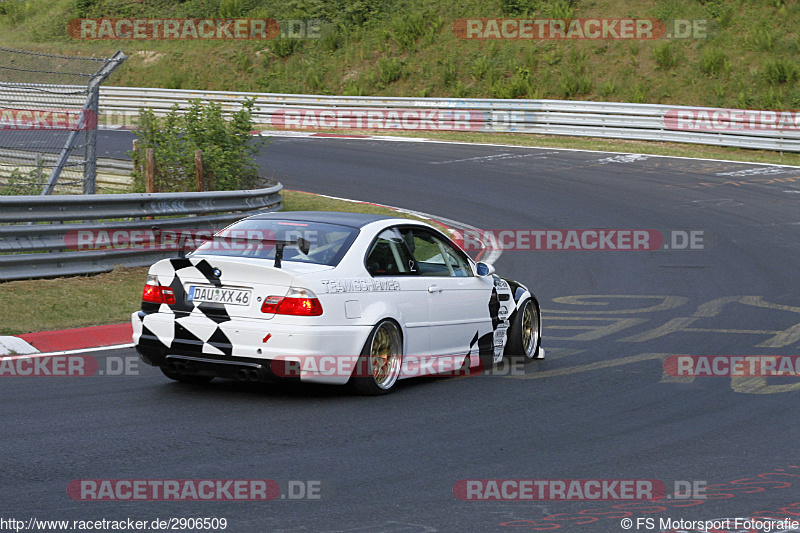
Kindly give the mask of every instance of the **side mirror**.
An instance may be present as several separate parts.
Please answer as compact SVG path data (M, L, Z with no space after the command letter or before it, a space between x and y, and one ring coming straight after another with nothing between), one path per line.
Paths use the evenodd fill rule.
M476 266L477 274L480 276L486 276L491 275L495 273L495 269L493 265L490 265L482 262L478 262Z

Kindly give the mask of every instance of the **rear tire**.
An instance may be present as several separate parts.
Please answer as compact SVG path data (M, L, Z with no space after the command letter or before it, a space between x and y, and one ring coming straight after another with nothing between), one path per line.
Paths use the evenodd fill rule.
M525 301L517 311L508 332L509 337L504 352L509 359L527 362L540 358L541 346L541 318L538 303L531 298Z
M213 377L189 374L185 374L173 371L162 365L160 368L162 372L166 377L179 382L191 384L205 384L211 381Z
M390 320L383 320L376 325L370 334L361 353L356 365L356 369L349 382L350 388L359 394L375 396L389 393L394 386L401 373L402 359L402 336L399 328L396 323Z

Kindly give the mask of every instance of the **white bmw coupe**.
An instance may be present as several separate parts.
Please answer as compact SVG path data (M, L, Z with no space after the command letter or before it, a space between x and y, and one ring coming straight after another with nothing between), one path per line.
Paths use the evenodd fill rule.
M182 382L203 383L216 377L253 381L292 379L312 383L348 384L358 393L375 395L389 392L399 379L468 370L496 364L505 356L526 361L542 357L540 305L525 285L495 275L493 266L474 261L446 235L428 224L406 219L355 213L321 212L280 212L251 216L226 228L185 257L162 260L151 266L143 292L141 310L132 314L133 340L144 363L160 367L166 376Z

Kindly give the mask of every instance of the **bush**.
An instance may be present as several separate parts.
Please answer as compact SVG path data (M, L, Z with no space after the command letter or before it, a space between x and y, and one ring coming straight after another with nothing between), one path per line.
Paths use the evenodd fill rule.
M759 107L762 109L776 110L783 108L783 100L784 96L782 91L774 87L770 87L761 97Z
M387 85L401 79L405 73L405 65L403 61L397 58L380 58L377 63L377 78L380 83Z
M392 34L394 39L402 51L414 50L416 40L424 34L426 29L426 18L427 13L405 13L395 21L392 27Z
M653 51L655 61L658 66L663 69L669 69L677 65L678 61L678 58L669 41L663 43L656 46Z
M318 46L323 50L327 52L334 52L340 48L344 42L343 30L331 24L324 24L322 28L320 39L318 41Z
M559 19L570 19L574 18L574 11L571 1L563 0L558 0L555 2L546 2L545 12L549 17Z
M749 90L743 90L738 92L736 99L736 108L741 109L748 109L752 108L755 104L755 100L752 94Z
M794 62L787 60L778 59L776 60L768 60L765 66L765 76L768 82L773 85L781 83L791 83L797 80L800 74L798 68Z
M327 18L332 21L334 17L339 19L347 26L353 25L362 26L379 12L381 7L381 0L351 0L340 4L333 2L329 3L335 11L328 14L323 14L323 18Z
M301 47L302 43L301 39L295 39L289 38L279 37L269 42L268 47L273 54L282 59L285 59L292 55L295 51Z
M501 0L500 4L503 13L507 15L526 15L534 12L541 7L539 0Z
M492 68L492 61L486 57L482 55L475 58L472 63L470 68L471 76L474 80L482 80Z
M154 182L156 192L180 192L196 190L194 155L195 150L202 150L204 171L203 181L205 190L234 190L254 188L259 185L258 166L253 158L265 141L253 143L250 133L254 126L251 114L254 101L249 99L238 112L234 112L228 122L224 119L221 106L214 103L204 104L199 100L193 100L187 112L181 113L176 104L165 117L156 117L150 108L141 110L139 122L135 132L139 140L139 152L131 152L138 170L132 173L134 192L143 192L145 188L145 154L147 148L154 148L156 163Z
M591 78L583 74L576 75L572 73L564 74L559 82L561 91L564 98L570 98L578 95L590 93L592 89L592 82Z
M451 59L443 62L442 69L442 82L445 88L449 88L455 85L458 80L458 70L455 62Z
M630 96L628 98L631 103L646 103L647 101L648 88L645 84L641 83L636 83L631 87L629 92Z
M725 52L718 48L706 48L703 52L700 62L700 70L705 74L712 76L724 73L730 69L730 63L727 59Z
M396 43L401 52L414 51L416 48L417 42L421 37L425 37L424 42L430 44L436 40L439 31L444 23L443 19L430 9L422 9L418 7L413 11L409 12L403 12L391 25L391 31L387 33Z
M752 41L756 50L761 50L771 52L774 48L777 37L775 30L771 27L765 24L761 24L752 31Z
M0 196L21 195L40 195L49 177L41 168L35 168L27 172L21 171L16 167L5 180L0 179Z
M493 81L489 86L490 93L493 98L513 99L523 97L529 97L534 91L531 81L531 73L529 69L518 67L516 73L513 77L506 79L503 78Z
M218 13L221 18L235 18L244 16L246 9L246 7L241 0L220 0L219 4Z

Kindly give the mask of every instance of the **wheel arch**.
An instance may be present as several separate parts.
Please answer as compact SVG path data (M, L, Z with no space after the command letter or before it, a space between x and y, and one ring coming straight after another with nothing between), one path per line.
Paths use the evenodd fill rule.
M401 335L401 340L403 343L403 350L405 355L405 347L406 331L405 322L402 318L402 312L394 306L390 305L386 302L375 302L362 309L361 321L362 325L369 325L370 329L364 337L362 347L366 342L374 329L382 320L389 320L393 322L397 325Z

